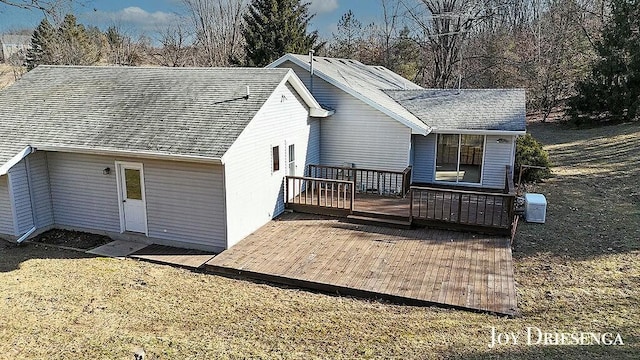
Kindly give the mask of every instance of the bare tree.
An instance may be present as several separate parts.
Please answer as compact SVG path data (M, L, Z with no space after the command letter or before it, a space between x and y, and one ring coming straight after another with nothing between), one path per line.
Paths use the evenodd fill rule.
M2 5L20 8L28 10L40 10L46 15L51 17L55 23L60 23L65 13L71 13L71 8L73 3L83 3L83 0L0 0L0 14L2 11Z
M400 21L399 11L400 7L400 2L397 0L380 0L383 12L382 25L380 28L380 34L382 39L383 53L383 65L388 68L393 68L392 59L392 53L394 45L394 40L397 36L397 27Z
M192 52L188 42L189 34L184 25L180 23L176 23L166 28L160 35L160 41L162 45L157 55L158 60L162 66L175 67L183 67L189 65L189 60L193 60L190 56Z
M422 32L425 39L423 46L426 51L430 52L433 63L430 85L439 88L445 88L454 84L454 71L461 60L461 54L463 43L468 34L472 30L476 23L483 19L482 13L483 7L480 3L473 0L422 0L417 4L404 0L405 6L410 17L418 26Z
M247 0L181 0L188 11L196 31L196 44L204 55L200 65L211 66L223 66L228 65L234 61L243 58L243 39L241 31L242 16L246 10Z

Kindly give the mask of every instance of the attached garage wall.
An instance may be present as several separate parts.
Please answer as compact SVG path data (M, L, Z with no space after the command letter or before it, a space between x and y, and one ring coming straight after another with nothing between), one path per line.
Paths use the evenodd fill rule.
M13 214L11 208L11 203L9 195L8 180L8 176L4 175L0 177L0 235L4 235L15 236L13 217Z
M153 161L143 161L144 169L149 237L178 242L195 247L217 251L225 250L225 228L223 178L222 166L188 163Z
M113 158L76 154L51 152L47 154L49 162L49 169L51 192L55 223L63 226L94 229L105 231L120 232L119 209L115 171L108 175L103 175L103 169L109 167L114 169L114 162Z
M224 196L222 166L189 163L127 158L117 158L102 156L67 153L51 152L47 154L55 225L85 229L92 229L116 233L121 231L115 161L142 163L144 168L148 229L150 240L168 245L184 246L219 251L225 248ZM108 166L111 170L110 174L104 176L103 171Z

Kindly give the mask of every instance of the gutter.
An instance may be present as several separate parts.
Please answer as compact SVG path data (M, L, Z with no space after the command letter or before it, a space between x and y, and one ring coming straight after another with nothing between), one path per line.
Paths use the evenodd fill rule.
M71 146L52 146L44 145L42 146L36 146L37 150L73 153L89 154L96 155L117 156L150 159L203 163L223 165L222 158L217 158L192 155L166 154L151 152L107 149L101 148L75 147Z
M448 129L438 130L437 128L433 128L433 133L440 134L466 134L489 135L502 135L507 136L522 135L526 135L526 130L518 131L496 130L480 130L458 129Z

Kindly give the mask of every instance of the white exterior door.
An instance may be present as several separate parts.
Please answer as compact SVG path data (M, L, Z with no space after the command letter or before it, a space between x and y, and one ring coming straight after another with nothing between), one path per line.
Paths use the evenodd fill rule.
M143 169L142 164L134 163L118 163L118 182L120 194L121 205L120 209L121 213L121 226L123 231L138 232L147 234L146 206L145 202L144 181Z
M291 176L296 176L295 152L295 146L296 145L292 144L288 146L288 175Z

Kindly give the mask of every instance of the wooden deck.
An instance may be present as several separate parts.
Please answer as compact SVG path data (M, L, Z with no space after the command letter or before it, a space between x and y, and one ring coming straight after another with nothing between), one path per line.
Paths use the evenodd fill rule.
M338 219L299 213L287 213L266 225L233 247L207 262L204 267L209 271L231 275L240 275L273 282L331 292L377 298L384 298L399 302L420 305L439 304L451 307L511 315L516 313L516 299L511 252L508 238L477 235L468 233L421 229L401 230L369 225L357 225L343 222Z
M145 247L129 255L130 257L158 263L176 265L193 269L202 267L206 262L213 258L216 254L197 250L178 248L153 244Z

